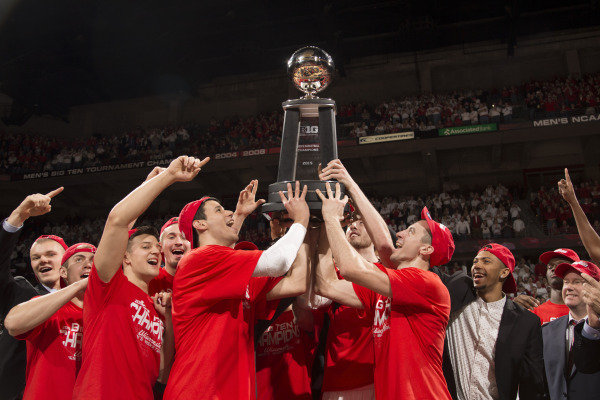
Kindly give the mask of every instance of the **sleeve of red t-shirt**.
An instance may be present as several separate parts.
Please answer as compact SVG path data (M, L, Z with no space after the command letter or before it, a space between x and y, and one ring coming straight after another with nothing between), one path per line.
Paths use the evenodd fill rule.
M389 277L392 290L392 304L410 306L414 306L425 305L429 308L430 303L440 303L444 301L443 293L439 293L445 288L443 284L437 285L434 280L439 278L433 273L415 268L404 268L399 270L385 270Z
M374 306L376 299L377 294L373 291L367 288L361 286L357 284L353 283L352 286L357 296L363 305L366 313L366 315L370 315L371 311L374 310Z
M255 303L260 301L264 301L268 292L272 290L283 277L259 277L255 278L250 278L250 302Z
M175 298L179 298L181 309L195 315L221 300L244 298L251 276L263 251L241 250L235 250L222 246L206 246L190 253L180 261L178 272L175 277L173 290Z

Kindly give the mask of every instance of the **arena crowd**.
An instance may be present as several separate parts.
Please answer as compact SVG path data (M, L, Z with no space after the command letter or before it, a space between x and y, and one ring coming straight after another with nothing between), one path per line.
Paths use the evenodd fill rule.
M179 155L167 168L154 168L145 181L114 206L105 220L44 222L54 198L70 187L28 195L3 221L0 236L1 313L4 331L0 338L0 384L3 398L100 399L141 398L187 399L208 398L233 399L493 399L596 398L600 382L600 268L600 239L582 207L598 193L595 182L573 186L567 170L555 189L541 188L537 196L523 197L523 189L495 185L472 191L368 199L339 160L332 160L318 176L329 183L325 192L316 191L322 202L322 219L312 217L305 199L306 188L291 185L279 195L285 212L271 214L269 222L255 211L265 201L257 198L257 180L243 187L232 211L212 196L195 199L169 215L140 218L160 193L175 182L191 182L209 160ZM523 233L527 228L516 223L526 211L539 216L551 201L565 208L592 261L583 260L571 249L559 248L526 260L495 241ZM455 242L478 237L484 245L472 255L469 267L454 259ZM15 250L28 255L36 285L11 273ZM17 240L22 233L34 238L31 246ZM349 197L341 197L336 181L344 184ZM343 211L350 200L353 212L349 215Z

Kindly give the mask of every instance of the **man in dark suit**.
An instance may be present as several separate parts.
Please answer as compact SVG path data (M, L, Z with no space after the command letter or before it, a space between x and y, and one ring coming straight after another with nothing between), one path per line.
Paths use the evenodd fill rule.
M25 279L21 277L13 277L10 271L10 257L19 237L21 227L29 217L43 215L50 211L50 200L64 189L62 187L45 195L35 194L29 196L3 221L0 230L0 389L0 400L7 400L20 399L25 385L26 353L25 342L14 339L3 327L3 321L11 308L34 297L48 293L47 286L56 287L59 283L59 275L56 275L56 282L52 282L48 279L54 276L54 268L58 272L64 248L59 237L42 237L38 239L32 254L40 258L32 261L32 267L35 262L36 277L41 281L35 288Z
M512 274L515 263L513 255L506 247L493 243L483 247L475 257L472 268L472 279L461 273L452 276L442 275L442 281L446 284L451 296L451 314L447 332L447 348L445 354L444 370L449 389L454 399L465 399L488 398L507 400L515 399L518 391L520 400L544 399L545 387L543 377L543 363L541 329L539 318L508 299L504 292L515 292L516 283Z
M582 273L582 278L586 281L583 285L583 298L586 304L586 308L588 317L584 324L580 324L575 327L575 337L573 347L573 356L575 365L578 371L585 373L591 373L600 372L600 282L588 275Z
M545 325L542 330L543 334L545 369L548 385L551 400L566 399L597 399L600 393L600 371L593 373L584 373L578 369L573 353L573 345L576 325L581 333L587 313L586 304L583 298L583 285L585 281L581 275L586 274L598 281L600 280L600 269L590 262L578 261L571 264L565 263L559 264L556 269L555 274L563 280L562 296L569 309L569 314L559 318Z

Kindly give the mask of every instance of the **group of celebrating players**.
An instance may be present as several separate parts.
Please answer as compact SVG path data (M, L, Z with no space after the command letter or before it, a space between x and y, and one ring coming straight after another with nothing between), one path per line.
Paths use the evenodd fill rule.
M244 219L265 201L255 199L259 181L254 180L241 191L235 211L226 210L216 198L205 197L187 204L177 216L167 221L159 232L153 227L132 225L161 193L173 183L193 180L209 160L180 155L166 169L155 168L145 181L116 205L109 214L99 244L78 243L68 247L57 235L40 236L31 247L31 264L39 283L36 287L9 272L10 255L26 219L50 212L52 199L64 189L29 196L4 220L0 234L0 290L5 331L0 337L0 398L51 399L315 399L480 399L542 398L548 392L544 366L540 320L536 315L513 303L505 294L515 292L514 257L508 248L496 243L487 244L475 255L470 277L461 272L449 277L437 268L450 262L455 248L451 232L422 209L422 219L392 237L386 224L339 160L333 160L319 172L320 180L329 181L326 193L316 190L322 202L322 219L314 222L305 199L307 188L297 182L279 194L290 221L271 220L272 246L262 252L251 243L237 241ZM577 273L591 286L600 278L600 270L591 262L584 268L568 257L557 268L556 276ZM588 306L588 317L575 332L578 341L593 341L588 332L600 332L597 314ZM343 183L354 208L351 221L343 214L348 201L335 181ZM560 182L562 194L573 190L568 178Z

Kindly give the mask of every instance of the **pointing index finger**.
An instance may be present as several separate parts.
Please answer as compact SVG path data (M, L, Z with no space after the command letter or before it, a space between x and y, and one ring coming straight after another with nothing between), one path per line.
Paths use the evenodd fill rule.
M64 190L64 187L60 187L46 194L48 197L52 198L59 194L60 193Z

